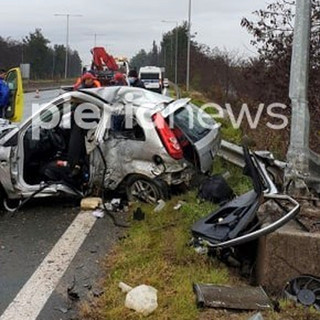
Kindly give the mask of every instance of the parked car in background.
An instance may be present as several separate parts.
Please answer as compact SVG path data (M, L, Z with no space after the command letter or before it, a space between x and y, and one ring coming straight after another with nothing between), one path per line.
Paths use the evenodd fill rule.
M163 88L163 83L162 70L160 67L152 66L147 66L145 67L141 67L139 71L139 78L144 84L146 89L160 93L162 92Z
M137 199L152 203L167 196L171 186L189 183L195 171L210 172L214 158L220 146L220 135L219 128L213 118L190 103L190 99L182 99L175 101L171 98L139 88L125 87L103 87L99 88L67 92L53 100L18 127L8 124L0 128L0 180L1 194L4 204L8 207L8 200L15 200L19 202L30 197L39 197L58 196L62 194L81 197L90 193L94 190L123 190L129 199ZM96 119L96 126L84 129L86 154L82 160L81 175L73 180L68 164L68 154L71 131L73 127L71 119L83 107L88 110L95 109L94 116L90 118ZM188 126L188 122L193 118L193 127Z

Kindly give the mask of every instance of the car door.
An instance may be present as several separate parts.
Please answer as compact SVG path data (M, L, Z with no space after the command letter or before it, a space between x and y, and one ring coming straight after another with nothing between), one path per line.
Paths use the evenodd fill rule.
M12 170L14 170L15 166L15 152L17 144L18 127L12 125L8 125L1 128L0 133L0 184L4 189L8 196L15 193L14 185L14 181L11 174Z
M5 80L9 87L10 91L9 105L6 111L5 118L13 122L20 122L23 116L24 99L23 94L23 86L21 72L19 68L13 68L8 71L6 75Z
M162 111L162 115L168 122L172 128L183 133L184 137L188 140L196 154L197 161L193 161L192 154L187 160L193 162L203 173L208 172L212 169L213 160L219 149L221 140L220 135L220 124L216 123L213 118L202 110L191 103L190 104L190 99L180 99L170 104Z

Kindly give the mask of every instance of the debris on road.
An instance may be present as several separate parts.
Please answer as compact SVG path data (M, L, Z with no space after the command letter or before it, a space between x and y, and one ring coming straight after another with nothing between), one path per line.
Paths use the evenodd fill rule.
M133 288L130 286L122 282L120 282L118 286L122 291L123 293L127 293L131 291Z
M139 313L144 314L142 315L147 316L156 310L158 306L157 299L157 290L154 288L150 286L145 285L141 285L139 286L134 288L128 292L125 301L125 306L130 309L132 309Z
M315 309L320 310L320 298L319 294L320 290L320 279L309 275L303 275L290 280L287 284L284 290L284 295L287 299L292 300L303 305L307 307L313 306Z
M161 198L157 203L159 204L155 207L154 212L161 212L164 208L166 204L165 201L164 202Z
M97 218L104 218L105 213L104 212L102 209L96 209L98 210L94 210L92 213L94 217L95 216Z
M71 289L68 288L67 292L68 294L68 298L69 296L70 300L75 301L79 301L80 299L80 298L79 294Z
M127 202L122 199L112 199L111 201L104 203L104 208L106 211L113 212L128 211L128 209Z
M137 209L133 211L133 220L141 221L145 219L145 214L141 209L140 207L138 208Z
M263 163L247 147L243 147L243 151L246 164L244 174L251 178L254 188L250 191L238 197L227 203L206 217L201 219L194 224L192 228L193 235L197 242L208 246L213 249L235 247L250 242L275 231L293 219L299 213L300 207L299 203L288 195L281 195L268 174ZM262 204L273 200L278 203L282 203L283 213L279 216L275 217L270 223L259 219L258 211Z
M256 314L249 319L247 320L264 320L264 319L261 313L258 313Z
M93 292L92 293L94 297L99 297L103 295L104 294L104 290L100 289L95 289L91 291Z
M67 314L70 309L71 308L62 307L58 307L53 309L62 312L60 313Z
M273 306L269 298L265 292L261 287L236 287L220 286L209 284L194 284L193 289L196 295L197 301L197 306L200 308L206 308L204 307L215 308L229 309L240 310L272 310Z
M145 219L145 214L139 206L133 213L133 219L137 221L141 221Z
M73 282L71 286L67 288L67 293L70 300L75 301L76 301L80 300L80 298L79 294L75 291L74 290L74 289L76 285L76 279L74 276Z
M176 211L180 210L181 208L185 203L184 201L180 201L176 204L178 205L175 205L173 209Z
M89 198L85 198L81 200L81 204L80 205L82 210L86 211L93 210L97 209L102 203L102 199L100 198L95 197L91 197Z
M114 207L118 206L118 208L121 204L121 199L112 199L111 203Z
M199 187L198 196L200 199L221 205L227 202L232 200L235 196L233 191L228 184L223 176L219 175L215 175L205 179Z

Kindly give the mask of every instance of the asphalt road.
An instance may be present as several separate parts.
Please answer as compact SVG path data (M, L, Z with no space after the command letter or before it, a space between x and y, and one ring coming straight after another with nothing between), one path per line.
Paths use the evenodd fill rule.
M66 320L75 319L79 302L85 300L89 296L96 296L101 294L101 289L98 285L102 276L102 263L112 246L123 233L123 229L115 227L111 219L107 216L101 219L94 218L91 212L80 213L79 201L67 199L37 199L30 202L14 215L10 213L0 211L0 320L55 320L59 319ZM60 90L41 91L37 97L35 92L25 94L24 120L32 114L32 103L41 104L46 103L59 95ZM125 213L118 213L117 218L121 223L125 218ZM68 293L68 289L72 288L72 297Z
M55 320L59 319L64 320L76 319L77 309L79 302L85 300L89 296L99 296L102 291L98 284L102 276L102 263L112 246L123 235L124 230L114 226L110 218L96 219L89 212L85 216L80 213L79 202L63 199L37 199L29 202L27 206L13 216L9 213L0 212L0 320ZM25 94L24 120L32 114L32 103L42 104L48 102L59 94L60 90L41 91L39 97L36 97L35 92ZM117 213L117 219L122 222L126 218L124 213ZM75 222L84 216L86 220L81 224ZM73 245L71 237L75 243L79 237L84 239ZM68 293L68 289L72 288L73 299ZM65 260L65 256L69 256L69 260Z
M74 201L63 199L49 201L44 199L31 202L24 209L13 216L8 213L1 213L0 218L0 319L7 320L23 319L28 320L34 319L41 320L71 319L75 318L79 301L83 301L90 295L99 295L102 291L98 285L102 273L101 264L111 247L123 233L123 229L115 227L110 218L96 219L91 214L87 212L89 219L93 219L93 226L83 242L69 266L62 266L68 268L59 280L44 302L38 301L31 301L30 311L38 308L42 311L35 316L28 315L28 300L20 301L29 297L21 298L21 291L30 291L35 273L40 269L39 265L45 261L48 254L53 251L57 243L70 228L70 224L78 218L80 209ZM45 275L43 283L38 283L33 290L47 290L52 276L50 272L41 270ZM68 294L68 290L73 287L71 292L80 298L76 302ZM49 265L54 264L59 257L50 258ZM124 213L117 216L120 221L124 219ZM67 246L66 253L70 253L71 248ZM15 301L18 305L11 306ZM80 228L79 235L83 235Z
M41 105L51 101L53 99L57 97L62 91L60 90L52 90L42 91L40 90L38 95L34 92L25 93L24 96L24 114L23 121L30 117L32 114L32 106L33 104L37 105Z

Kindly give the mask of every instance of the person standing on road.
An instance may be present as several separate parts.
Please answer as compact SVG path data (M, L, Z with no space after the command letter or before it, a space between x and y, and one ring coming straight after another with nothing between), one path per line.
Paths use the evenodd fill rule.
M76 83L74 86L74 90L89 88L96 88L101 87L101 85L100 83L92 73L88 72L86 72Z
M9 87L5 81L4 80L6 75L6 71L4 69L0 69L0 118L5 118L5 116L6 110L9 104L10 91Z
M119 72L114 75L114 79L113 82L115 86L127 86L128 84L126 78L125 80L125 75Z
M136 70L130 70L129 75L128 73L128 78L130 85L130 86L134 87L145 88L144 83L138 78L138 74Z

